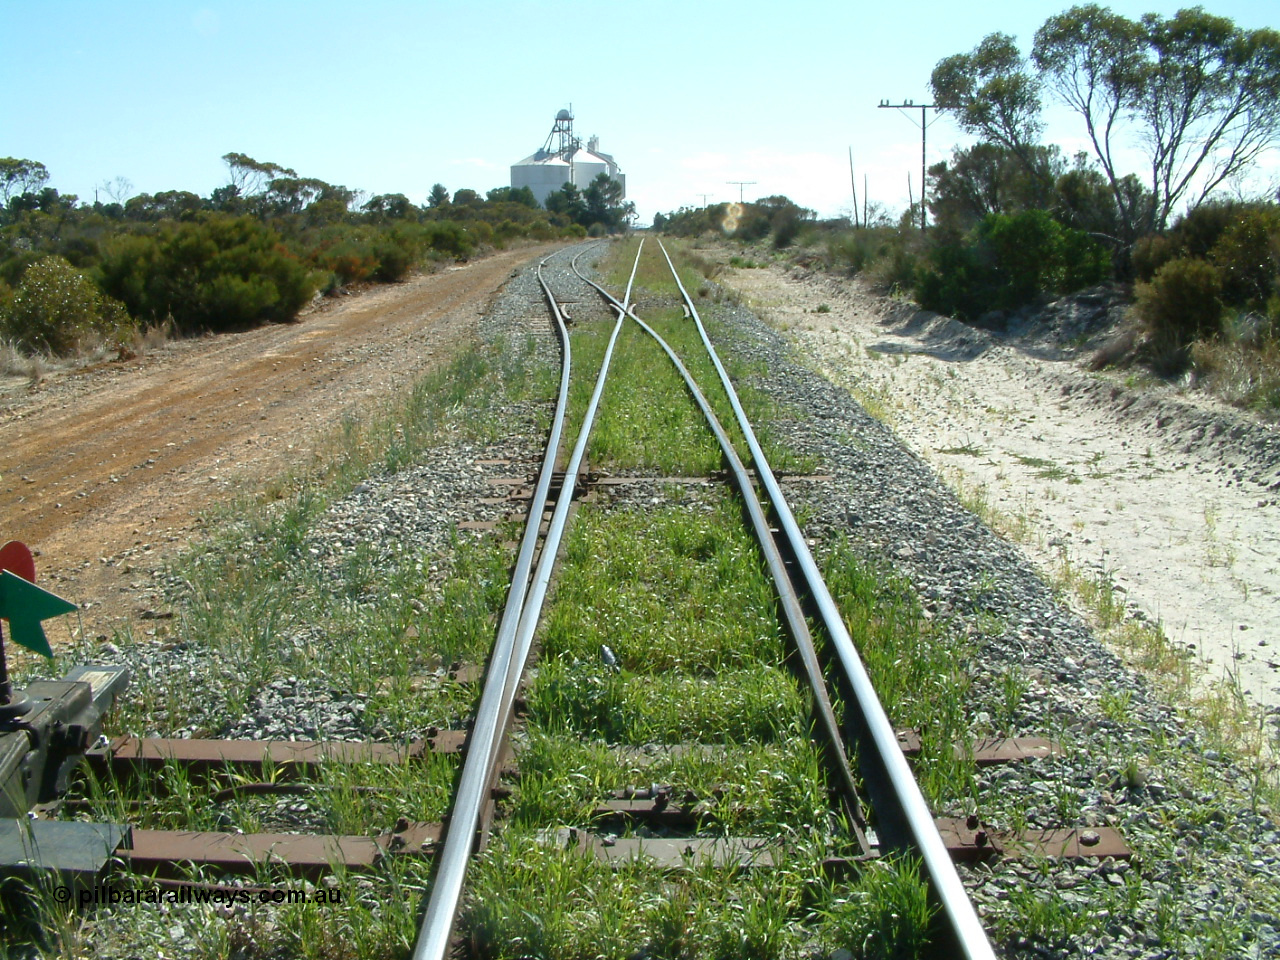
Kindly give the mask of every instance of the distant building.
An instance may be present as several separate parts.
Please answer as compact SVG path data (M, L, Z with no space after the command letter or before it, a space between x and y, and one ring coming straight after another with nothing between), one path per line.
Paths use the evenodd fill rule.
M511 167L511 188L529 187L540 205L545 206L546 197L571 182L582 191L602 172L622 185L625 197L625 177L613 157L600 151L598 136L589 137L585 149L573 133L573 117L570 110L562 109L557 113L553 127L543 147Z

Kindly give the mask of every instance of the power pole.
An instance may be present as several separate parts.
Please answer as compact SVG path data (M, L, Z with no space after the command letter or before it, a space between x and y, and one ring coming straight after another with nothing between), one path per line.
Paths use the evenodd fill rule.
M740 203L743 203L744 189L745 185L755 185L757 181L727 181L728 184L735 185L739 185L740 189Z
M922 137L922 154L920 227L923 233L926 228L925 186L926 182L926 133L928 124L926 110L931 109L937 109L935 104L915 104L910 100L900 104L891 104L886 100L882 100L878 106L880 108L889 108L902 110L917 108L921 109L921 116L920 125Z
M707 200L710 195L705 193L701 194L697 194L702 198L702 205L704 209L707 205Z
M858 215L858 203L852 148L850 145L849 150L849 158L853 204L854 224L855 228L860 226Z

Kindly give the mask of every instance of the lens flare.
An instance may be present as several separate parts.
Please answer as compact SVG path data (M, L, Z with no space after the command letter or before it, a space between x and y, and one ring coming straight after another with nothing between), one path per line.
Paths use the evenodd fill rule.
M730 202L726 207L726 212L721 225L723 231L727 234L733 234L738 227L741 216L743 212L743 208L741 204L736 202Z

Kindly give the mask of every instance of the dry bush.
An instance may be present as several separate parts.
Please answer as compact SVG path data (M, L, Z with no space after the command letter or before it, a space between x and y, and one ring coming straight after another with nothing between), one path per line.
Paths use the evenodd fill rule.
M1190 349L1190 356L1196 376L1208 389L1229 403L1271 414L1280 413L1280 344L1274 338L1252 345L1232 338L1196 342Z

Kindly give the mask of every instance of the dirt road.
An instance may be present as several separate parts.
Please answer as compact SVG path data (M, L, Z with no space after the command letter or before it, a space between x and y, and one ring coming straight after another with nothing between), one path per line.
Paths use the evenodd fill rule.
M492 298L516 268L544 249L523 247L342 300L324 302L295 323L169 345L137 359L51 376L34 386L12 381L0 387L0 540L21 539L35 550L38 581L83 607L79 624L74 616L47 625L55 647L82 626L87 636L102 636L129 625L143 631L156 631L152 581L165 556L188 541L202 511L306 459L315 441L348 411L378 402L448 355L450 346L468 335Z

